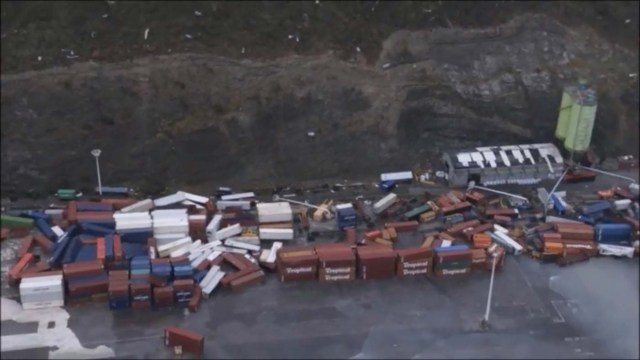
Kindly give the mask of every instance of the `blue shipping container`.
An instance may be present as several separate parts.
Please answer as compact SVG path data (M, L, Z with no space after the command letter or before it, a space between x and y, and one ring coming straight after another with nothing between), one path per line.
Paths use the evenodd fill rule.
M113 230L107 227L101 226L100 225L88 224L84 223L86 224L81 225L82 230L82 234L91 235L97 237L102 237L113 232Z
M204 278L208 272L207 270L203 270L205 271L200 271L194 274L193 277L193 278L195 282L200 283Z
M597 224L595 227L595 233L596 241L600 243L622 245L630 245L632 240L632 229L631 225L627 224Z
M40 218L36 219L35 220L35 227L46 237L52 241L57 241L58 237L53 231L49 225L46 221Z
M133 243L129 243L123 242L122 245L122 249L124 253L124 257L128 260L135 256L139 256L141 255L148 254L148 251L145 244Z
M111 233L106 235L105 235L104 239L105 245L105 257L107 262L111 262L114 258L113 245L113 234Z
M589 215L604 212L602 211L609 210L611 206L611 204L607 201L599 201L594 203L583 206L581 210L584 215Z
M463 250L467 250L470 248L466 245L452 245L454 246L444 247L439 247L434 249L434 250L436 253L440 252L455 251Z
M60 265L62 261L67 248L71 240L72 239L68 237L64 237L61 241L56 243L54 245L51 257L47 260L47 264L52 267L56 267Z
M82 245L82 246L75 259L76 262L85 261L89 261L96 260L97 258L97 245L93 244L85 244L87 245Z
M561 200L556 194L552 194L551 196L552 204L553 202L553 207L556 212L560 214L562 214L564 213L566 209Z
M73 237L75 238L70 239L70 242L66 249L63 259L62 263L64 264L68 264L74 262L77 256L81 249L82 245L82 243L78 237Z
M397 185L394 181L390 180L386 181L383 181L379 183L379 188L384 192L389 192L394 189Z
M82 226L89 225L93 225L100 226L106 228L108 228L114 231L116 225L115 220L111 219L92 219L90 220L78 220L78 225Z
M109 212L113 211L113 205L111 204L94 202L96 203L78 203L77 206L77 211L80 212Z
M103 186L100 190L99 186L94 189L97 195L98 194L99 194L101 189L102 190L102 194L103 196L108 195L125 196L125 197L130 195L130 189L126 187L115 187Z
M28 211L24 211L20 213L20 217L24 217L31 218L35 220L40 219L45 220L47 223L50 219L50 216L41 211L34 211L30 210Z
M142 244L146 245L148 239L153 237L153 230L150 228L146 229L120 230L117 231L120 235L123 243L135 243Z
M121 310L129 308L130 302L128 298L110 298L108 304L109 302L109 309L112 310Z

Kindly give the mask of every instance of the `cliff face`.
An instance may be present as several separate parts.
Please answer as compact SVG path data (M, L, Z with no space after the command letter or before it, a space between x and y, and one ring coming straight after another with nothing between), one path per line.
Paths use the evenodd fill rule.
M269 184L323 177L355 177L387 170L408 168L448 147L552 141L562 88L585 77L599 93L599 108L592 142L602 155L638 151L638 79L638 54L638 50L609 41L592 29L568 27L545 15L525 14L498 26L472 29L448 28L394 32L381 43L377 58L368 61L364 58L343 59L338 51L306 56L292 55L275 59L241 60L207 54L152 55L127 62L104 64L85 62L66 67L2 75L2 194L44 194L61 187L89 188L95 184L94 161L89 152L94 147L102 148L101 168L105 184L128 185L152 192L168 186L211 188L220 183Z

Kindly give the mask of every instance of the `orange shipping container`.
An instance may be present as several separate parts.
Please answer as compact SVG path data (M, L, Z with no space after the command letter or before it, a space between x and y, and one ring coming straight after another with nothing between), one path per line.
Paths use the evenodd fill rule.
M543 248L544 253L555 254L559 254L563 253L564 249L564 244L559 242L551 242L549 241L544 243L544 250Z
M489 235L482 233L477 233L473 235L473 247L477 249L485 249L487 248L491 245L492 241L491 237Z
M96 241L96 254L97 260L98 260L103 264L105 263L106 257L105 241L103 237L99 237Z

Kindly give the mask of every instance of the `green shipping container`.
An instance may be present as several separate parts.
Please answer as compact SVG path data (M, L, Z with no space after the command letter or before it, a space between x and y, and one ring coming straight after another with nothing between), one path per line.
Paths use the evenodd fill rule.
M577 99L574 103L571 112L570 120L567 131L567 136L564 142L565 149L572 152L583 152L589 149L593 130L597 108L596 96L594 91L590 90L583 93L582 98Z
M77 194L76 190L72 189L59 189L56 194L57 198L61 200L74 200L77 198Z
M411 220L428 211L432 208L428 205L426 204L424 205L416 208L404 214L403 217L407 220Z
M567 136L567 132L570 120L570 117L573 103L574 103L572 96L570 92L570 89L566 89L563 93L561 102L555 135L557 139L561 140L565 140Z
M29 218L7 215L1 214L1 227L6 228L32 228L34 223L33 219Z

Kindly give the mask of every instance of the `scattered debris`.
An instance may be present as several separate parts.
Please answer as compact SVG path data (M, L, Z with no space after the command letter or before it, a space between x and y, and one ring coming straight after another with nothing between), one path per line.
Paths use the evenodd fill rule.
M144 40L147 40L148 39L148 35L150 30L149 28L146 28L144 32Z
M625 24L627 24L631 23L631 19L626 19L625 22Z
M301 42L300 41L300 38L298 34L296 34L295 38L297 43Z
M307 136L310 137L315 137L316 133L312 131L308 131L310 132L307 132Z
M194 11L195 16L202 16L202 13L201 12L196 10L197 11Z
M103 18L105 19L109 17L109 14L106 13L102 15L102 19Z
M243 55L245 52L245 47L242 47L241 52Z
M94 32L93 30L91 33L91 38L95 38L96 34L95 30Z
M358 47L356 47L356 50L359 54L361 51L362 50Z
M185 38L190 39L194 38L191 36L193 35L188 34L185 34Z
M629 73L629 77L634 78L638 76L638 74L636 73L631 73L630 75Z
M391 67L391 63L385 63L382 67L382 69L387 69Z
M294 37L294 35L290 35L292 34L288 35L288 39L293 39Z
M42 56L38 56L37 59L38 61L42 61Z

